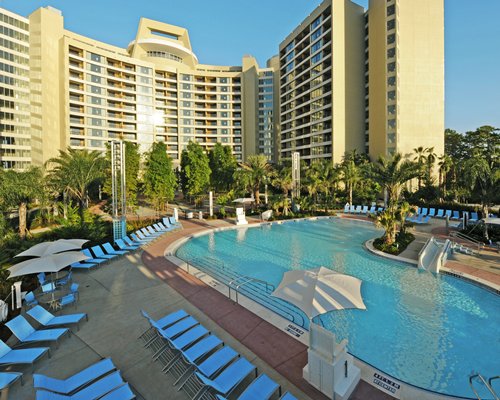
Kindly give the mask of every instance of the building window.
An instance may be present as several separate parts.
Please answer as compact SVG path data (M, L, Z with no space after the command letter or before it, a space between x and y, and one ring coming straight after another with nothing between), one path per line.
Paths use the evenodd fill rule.
M184 83L183 85L183 89L186 90L191 90L191 85L189 84Z
M183 74L182 75L182 80L186 81L190 81L191 79L191 75Z
M294 45L293 41L287 45L285 49L285 53L287 53L293 49Z
M319 53L317 54L311 58L311 63L314 64L318 62L322 59L322 53Z
M319 38L322 34L322 29L320 26L320 28L316 30L316 31L312 33L311 38L311 42L312 42Z
M92 53L88 53L88 58L93 61L96 62L101 62L101 56L97 54Z
M101 73L101 67L97 65L93 64L88 64L88 69L93 72L100 73Z
M395 14L395 5L391 5L387 7L387 16L390 16Z
M396 99L396 91L393 90L388 92L388 100L391 101Z
M394 115L396 112L396 105L389 105L387 108L388 114L390 114Z
M315 53L316 52L321 48L323 44L323 40L321 40L317 42L311 47L311 54Z
M387 38L387 44L389 45L395 43L396 39L396 34L393 33L393 34L388 35Z
M221 83L225 83L223 84L227 83L227 78L219 78L219 82Z
M94 94L101 94L101 90L102 91L100 87L94 86L91 85L90 88L90 92Z
M388 133L387 136L387 142L390 144L394 144L396 141L396 134L394 133Z
M395 86L396 82L396 77L394 76L390 77L389 76L387 80L388 86Z
M390 72L394 72L396 69L396 63L394 62L392 62L387 64L387 71Z
M322 16L320 16L314 20L311 25L311 30L313 30L320 25L322 20Z
M396 49L394 47L387 49L387 58L389 59L395 57L396 53Z

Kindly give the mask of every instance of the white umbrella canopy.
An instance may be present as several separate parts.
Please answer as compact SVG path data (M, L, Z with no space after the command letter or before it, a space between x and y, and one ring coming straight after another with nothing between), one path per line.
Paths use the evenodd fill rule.
M290 302L299 308L311 319L318 315L326 313L330 311L355 308L362 309L366 309L361 294L361 280L352 276L338 273L324 267L320 267L312 270L295 270L284 273L282 281L272 294L274 296Z
M250 198L238 198L232 201L234 203L239 203L244 204L248 203L252 203L256 200L252 197Z
M60 240L39 243L24 251L14 257L26 257L30 256L35 257L43 257L54 254L67 251L81 249L82 247L89 240L79 239L58 239Z
M39 258L27 260L8 268L10 274L9 278L25 275L44 272L46 273L57 272L73 263L85 260L89 258L80 252L66 252L64 253L54 254Z

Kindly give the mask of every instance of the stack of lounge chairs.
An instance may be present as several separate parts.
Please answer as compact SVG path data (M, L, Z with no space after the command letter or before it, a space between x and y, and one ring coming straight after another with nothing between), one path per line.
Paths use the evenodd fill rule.
M374 214L378 212L382 212L384 209L384 207L371 206L363 205L349 205L347 204L344 209L344 213L364 215L370 214Z
M213 398L224 400L235 391L241 393L236 399L243 400L257 399L262 400L270 399L274 395L281 395L281 386L265 374L258 374L257 367L250 362L200 324L195 318L183 310L179 310L157 320L150 317L146 312L142 310L142 315L147 319L149 327L140 337L144 342L144 346L151 349L153 359L161 363L163 372L172 374L175 380L174 384L180 390L184 390L192 399ZM286 393L280 399L297 400L291 393Z
M114 246L109 242L99 245L94 246L89 249L83 249L82 253L90 258L86 260L72 264L71 268L78 270L83 270L90 271L92 268L97 267L112 260L136 250L146 245L155 240L164 234L175 229L183 227L176 221L174 217L165 217L162 221L136 231L136 232L115 241Z

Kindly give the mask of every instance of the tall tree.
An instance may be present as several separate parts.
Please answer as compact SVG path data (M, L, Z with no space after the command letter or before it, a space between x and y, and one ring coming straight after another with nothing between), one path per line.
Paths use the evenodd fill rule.
M378 182L387 193L387 198L389 207L394 207L400 199L401 189L408 181L417 177L419 173L415 163L408 160L403 160L401 153L395 153L392 157L388 158L380 156L375 164L373 165L372 174L373 179Z
M162 142L155 142L146 157L144 176L143 176L145 192L146 195L154 205L157 210L164 210L164 206L166 202L173 200L177 184L176 177L173 168L172 161L168 155L166 145Z
M65 151L59 150L59 156L48 160L47 165L49 172L49 181L54 188L61 193L65 192L72 198L78 202L80 221L83 225L84 219L84 210L86 206L89 186L99 180L104 178L106 165L105 160L99 151L92 151L78 150L69 148Z
M417 168L418 166L418 171L419 173L417 177L418 179L418 190L422 189L421 188L422 177L424 176L425 171L425 167L427 159L426 154L427 150L424 146L420 146L418 147L413 149L415 155L413 159L416 163Z
M442 199L446 198L447 179L447 175L453 165L453 161L451 157L446 154L442 154L444 155L439 156L438 167L439 165L439 180L438 184L440 189Z
M225 146L218 142L217 143L208 154L209 160L209 164L211 171L211 184L215 191L220 192L229 190L233 182L233 176L237 166L237 161L233 154L230 146Z
M191 196L195 196L206 192L210 184L210 180L211 172L209 164L209 160L202 147L198 144L194 142L189 142L187 148L181 152L181 176L182 188L185 195Z
M17 208L18 212L19 228L19 235L23 240L26 236L28 205L36 199L41 199L44 195L43 175L40 168L34 167L28 170L20 172L12 170L4 171L0 169L0 201L3 205L5 209L12 208Z

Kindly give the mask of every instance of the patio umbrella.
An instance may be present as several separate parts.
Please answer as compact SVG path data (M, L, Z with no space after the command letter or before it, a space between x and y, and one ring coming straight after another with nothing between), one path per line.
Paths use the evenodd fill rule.
M45 272L45 273L58 272L67 266L77 262L85 260L89 258L80 252L63 252L65 253L54 254L39 258L27 260L8 268L10 274L9 278L11 278L31 274Z
M232 201L234 203L239 203L243 204L252 203L256 200L252 197L250 198L239 198Z
M26 256L39 257L44 257L49 255L63 252L73 250L77 250L82 248L83 244L85 244L89 240L79 239L58 239L60 240L39 243L17 255L14 257L22 257Z
M330 311L354 308L366 309L361 296L361 280L352 276L338 273L324 267L320 267L312 270L294 270L285 273L281 282L272 295L287 301L293 304L299 308L311 319L318 315L326 313Z

